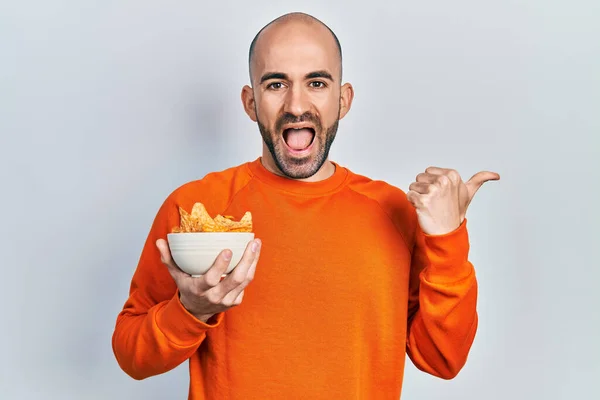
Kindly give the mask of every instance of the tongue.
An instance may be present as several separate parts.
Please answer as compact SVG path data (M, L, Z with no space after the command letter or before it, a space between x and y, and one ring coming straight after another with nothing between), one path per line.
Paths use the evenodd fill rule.
M286 142L289 147L295 150L303 150L309 146L313 138L313 134L312 130L308 129L298 129L300 130L293 129L289 129L286 134Z

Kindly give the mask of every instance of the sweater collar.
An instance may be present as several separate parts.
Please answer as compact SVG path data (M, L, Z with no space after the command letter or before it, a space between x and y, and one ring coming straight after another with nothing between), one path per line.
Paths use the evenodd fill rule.
M252 175L262 182L277 189L287 192L302 195L324 195L335 191L342 187L346 180L349 171L335 162L331 161L335 167L333 175L323 180L315 182L310 182L300 181L277 175L266 169L262 163L260 156L256 160L246 163Z

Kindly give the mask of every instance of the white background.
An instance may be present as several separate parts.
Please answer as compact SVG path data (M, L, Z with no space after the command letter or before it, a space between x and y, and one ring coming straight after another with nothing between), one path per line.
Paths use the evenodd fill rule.
M458 169L465 179L483 168L501 173L502 181L486 183L477 195L468 213L473 262L480 282L480 327L467 365L456 379L447 382L428 376L407 363L403 399L599 399L600 353L599 236L600 128L600 8L598 1L388 1L348 2L286 1L218 2L184 1L16 1L0 4L0 147L2 272L0 278L0 399L185 399L188 388L187 364L167 374L136 382L119 369L111 351L111 337L117 315L127 297L130 280L154 215L167 193L184 182L258 157L262 148L258 130L243 112L239 92L247 80L247 49L255 33L270 20L289 11L306 11L325 21L339 36L344 50L345 80L354 83L356 96L352 111L341 123L331 158L355 171L406 189L418 173L431 164Z

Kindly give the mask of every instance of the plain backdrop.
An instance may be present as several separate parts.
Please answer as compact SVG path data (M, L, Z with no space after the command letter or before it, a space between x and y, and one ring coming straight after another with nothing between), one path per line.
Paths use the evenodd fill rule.
M0 2L1 257L0 292L0 399L185 399L188 391L187 363L169 373L137 382L120 370L111 350L111 337L117 315L127 297L130 280L154 215L168 193L183 183L258 157L262 146L257 128L243 112L239 92L248 81L247 50L254 35L265 23L288 11L305 11L323 20L339 35L344 51L345 80L354 84L356 95L352 110L342 122L330 156L357 173L384 180L405 190L419 172L432 164L457 169L465 179L483 169L499 172L503 180L486 184L475 197L468 214L472 249L470 256L478 274L480 327L467 364L455 380L443 381L416 370L408 361L402 399L600 399L599 189L600 175L600 7L598 1L440 1L255 1L251 2L155 1L18 1Z

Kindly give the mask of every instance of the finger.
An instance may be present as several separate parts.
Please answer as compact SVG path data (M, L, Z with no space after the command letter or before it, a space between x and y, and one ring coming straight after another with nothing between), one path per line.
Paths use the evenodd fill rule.
M486 182L492 180L499 180L500 178L499 174L494 172L488 171L480 171L472 176L467 183L468 184L481 185Z
M430 167L426 169L426 173L428 173L436 176L437 180L436 182L443 186L451 182L455 184L459 184L462 180L460 174L456 170L452 169L443 168L435 167Z
M447 174L450 170L451 169L437 167L433 166L429 166L431 167L426 168L425 172L428 174L437 175L443 175Z
M241 291L234 301L234 304L237 305L241 304L242 301L244 296L245 291Z
M162 239L158 239L156 242L156 245L160 253L161 258L161 262L166 266L169 272L173 278L176 282L180 279L189 275L184 272L177 266L172 258L168 244L166 240Z
M261 247L260 240L258 239L256 240L259 244L255 253L255 256L248 270L244 281L239 284L238 286L233 288L230 292L225 295L225 298L236 299L240 293L244 291L245 289L250 283L254 278L256 267L258 263L260 256Z
M416 208L418 208L422 207L421 194L417 192L411 190L407 192L407 198L410 203Z
M247 286L249 279L248 273L258 256L261 242L258 238L249 242L240 261L229 275L219 283L218 287L214 288L219 291L219 295L224 298L228 293L241 286L243 287L238 292Z
M438 175L425 172L421 173L416 176L416 182L430 183L432 184L436 182L436 179L440 176Z
M473 175L466 184L469 194L471 198L483 184L488 181L495 180L500 180L500 175L494 172L486 171L482 171Z
M231 250L225 249L219 253L213 264L202 277L195 278L195 286L199 293L205 292L217 286L221 282L221 278L225 273L229 266L232 256Z
M240 290L242 291L235 291L230 292L222 299L221 303L222 305L227 307L231 307L239 305L242 301L244 296L245 290Z
M256 248L255 257L248 271L248 277L251 281L254 277L257 265L260 258L261 251L262 247L262 243L260 239L256 239L258 243L258 247Z
M414 182L409 186L409 190L418 193L422 194L426 194L430 192L431 190L432 184L423 182Z

